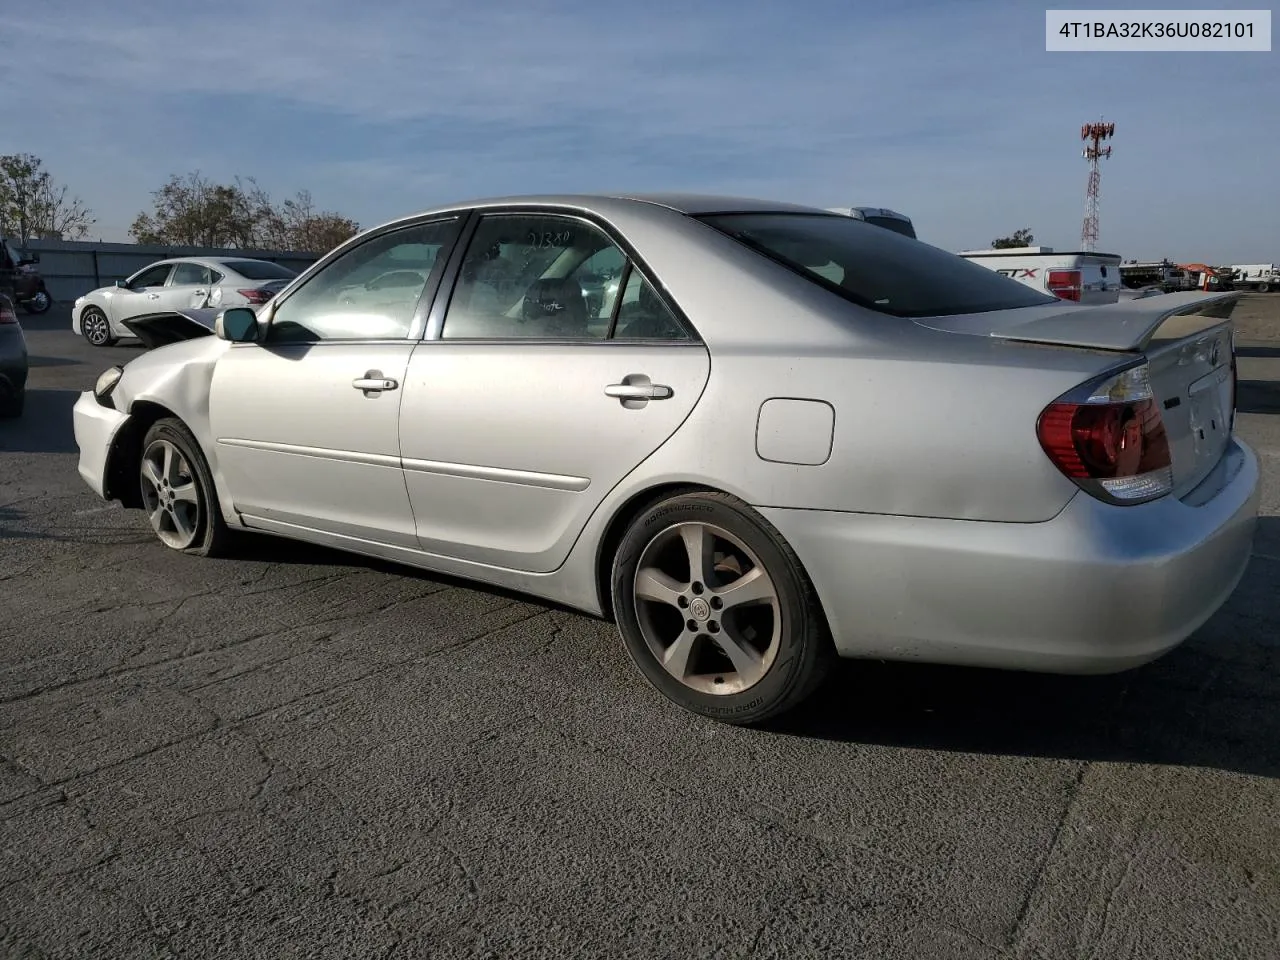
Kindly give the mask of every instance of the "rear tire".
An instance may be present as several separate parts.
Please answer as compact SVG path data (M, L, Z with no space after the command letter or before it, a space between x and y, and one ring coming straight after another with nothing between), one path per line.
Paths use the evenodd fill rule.
M109 347L114 345L119 339L112 335L110 324L108 319L102 310L93 306L89 306L81 314L80 323L82 335L87 342L96 347Z
M615 554L611 581L613 608L622 639L642 674L668 699L696 714L737 725L760 724L796 707L822 684L835 657L825 618L814 589L795 554L775 529L745 503L724 493L679 494L650 506L630 525Z
M156 422L145 435L138 469L143 508L159 540L171 549L198 556L213 557L229 555L233 548L234 534L224 521L210 469L197 441L183 422L176 418L166 418Z
M24 302L23 307L28 314L39 315L46 313L51 309L52 303L52 299L47 291L41 290L36 295Z

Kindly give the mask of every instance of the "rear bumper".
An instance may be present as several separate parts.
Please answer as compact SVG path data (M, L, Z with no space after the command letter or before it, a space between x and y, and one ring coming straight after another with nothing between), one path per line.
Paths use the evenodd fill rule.
M790 542L807 570L824 605L841 656L912 660L1064 673L1114 673L1155 659L1186 639L1225 603L1243 576L1249 560L1260 495L1258 462L1252 450L1236 439L1212 474L1189 496L1127 507L1109 506L1081 492L1054 519L1041 523L993 523L777 509L760 510Z
M78 472L91 489L100 497L105 497L106 474L111 448L120 429L128 420L128 416L112 408L105 407L98 402L90 390L81 394L73 409L73 425L75 438L79 451Z

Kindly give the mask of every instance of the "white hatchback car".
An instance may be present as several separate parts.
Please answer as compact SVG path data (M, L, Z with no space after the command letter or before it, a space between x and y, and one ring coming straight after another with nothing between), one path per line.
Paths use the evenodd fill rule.
M76 300L72 310L72 330L95 346L112 346L120 339L134 336L123 323L130 318L160 311L215 307L258 306L267 302L297 275L294 271L273 262L249 258L201 258L166 259L148 266L127 279L94 290Z

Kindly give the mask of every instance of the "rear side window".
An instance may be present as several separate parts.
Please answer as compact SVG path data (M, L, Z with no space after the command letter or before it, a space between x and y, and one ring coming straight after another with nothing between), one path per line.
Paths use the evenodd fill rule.
M208 268L198 264L182 262L176 265L171 281L173 285L195 285L206 284L210 282L211 272Z
M859 220L838 215L754 213L704 216L698 219L818 284L866 308L894 316L908 318L953 315L1052 304L1057 300L942 249Z

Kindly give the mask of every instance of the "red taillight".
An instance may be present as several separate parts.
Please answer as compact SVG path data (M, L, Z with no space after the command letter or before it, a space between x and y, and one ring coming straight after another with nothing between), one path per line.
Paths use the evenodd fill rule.
M236 291L247 299L250 303L256 305L263 304L269 301L274 294L274 291L259 289L243 289Z
M1087 491L1113 501L1128 503L1143 502L1168 493L1172 487L1172 463L1170 449L1159 405L1150 390L1146 363L1071 393L1046 406L1037 423L1037 434L1042 448L1059 470Z
M16 324L18 320L15 310L6 302L0 300L0 324Z
M1078 270L1049 270L1046 284L1049 292L1061 299L1075 301L1080 301L1082 293L1082 273Z

